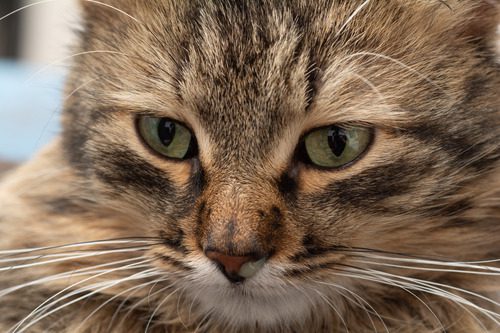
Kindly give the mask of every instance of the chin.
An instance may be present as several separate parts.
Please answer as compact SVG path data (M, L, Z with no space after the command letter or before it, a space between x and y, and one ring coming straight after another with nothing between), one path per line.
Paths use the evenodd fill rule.
M266 266L251 278L239 283L232 283L215 267L208 262L204 265L199 265L192 276L182 282L187 291L188 298L195 304L198 318L210 317L211 324L240 331L245 328L250 331L254 329L266 331L273 331L300 327L311 320L313 316L317 318L321 316L320 297L323 291L311 289L306 285L286 282L279 270Z

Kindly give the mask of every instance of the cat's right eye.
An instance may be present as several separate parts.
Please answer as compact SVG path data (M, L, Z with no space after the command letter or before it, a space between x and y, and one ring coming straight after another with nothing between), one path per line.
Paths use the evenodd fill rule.
M145 142L151 149L164 156L172 159L183 160L194 157L197 152L197 146L195 138L189 129L180 123L167 118L163 118L144 116L138 119L138 131Z

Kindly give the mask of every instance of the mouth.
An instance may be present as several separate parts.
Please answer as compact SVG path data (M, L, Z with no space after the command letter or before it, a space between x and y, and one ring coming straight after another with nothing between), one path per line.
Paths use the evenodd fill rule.
M256 327L271 327L278 324L289 323L299 324L312 315L313 311L318 311L320 307L312 292L307 290L306 286L299 286L286 280L281 271L277 268L257 262L240 270L241 275L250 274L248 278L238 275L236 282L230 280L221 270L211 263L204 265L199 265L185 282L181 282L184 286L188 297L193 304L199 317L209 316L215 320L223 322L230 327Z
M209 252L205 255L215 263L218 268L231 283L236 284L241 284L247 279L251 278L257 274L265 265L267 258L265 257L259 258L244 256L229 256L214 252Z

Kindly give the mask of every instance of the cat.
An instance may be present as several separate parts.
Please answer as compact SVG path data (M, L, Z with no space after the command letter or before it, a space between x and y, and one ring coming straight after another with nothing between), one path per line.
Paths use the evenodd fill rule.
M495 46L499 9L498 1L468 0L305 1L301 0L81 0L83 22L72 68L67 80L61 135L32 160L3 176L0 188L0 332L346 332L453 333L500 332L500 68Z

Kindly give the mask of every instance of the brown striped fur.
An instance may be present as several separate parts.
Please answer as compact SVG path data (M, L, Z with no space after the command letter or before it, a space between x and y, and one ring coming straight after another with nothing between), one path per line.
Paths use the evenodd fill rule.
M144 269L155 268L164 279L131 292L126 290L157 277L120 283L96 292L29 327L28 332L190 332L346 332L453 333L500 332L500 326L484 314L486 310L500 315L500 307L484 299L500 302L500 276L377 266L375 255L457 262L500 259L500 69L495 47L499 5L493 0L397 0L377 1L299 0L105 0L105 4L82 0L84 23L77 52L93 51L76 57L68 81L62 135L35 158L11 174L0 185L0 249L22 249L109 239L149 237L161 241L144 250L86 257L22 269L0 271L0 289L86 267L139 257L151 260ZM352 166L334 171L316 169L296 160L297 146L303 134L312 129L336 123L362 124L375 128L375 139L369 151ZM169 161L149 152L136 133L135 118L145 114L176 119L191 127L199 145L199 158L183 162ZM7 331L50 296L79 281L65 293L87 285L130 276L138 271L114 271L85 282L79 275L37 284L0 298L0 331ZM270 256L263 270L240 286L231 285L203 253L212 248L234 255L254 254ZM370 280L374 275L352 276L371 269L462 289L445 289L479 306L461 306L448 297ZM481 294L483 298L474 297L463 290ZM67 303L81 295L73 295L62 302Z

